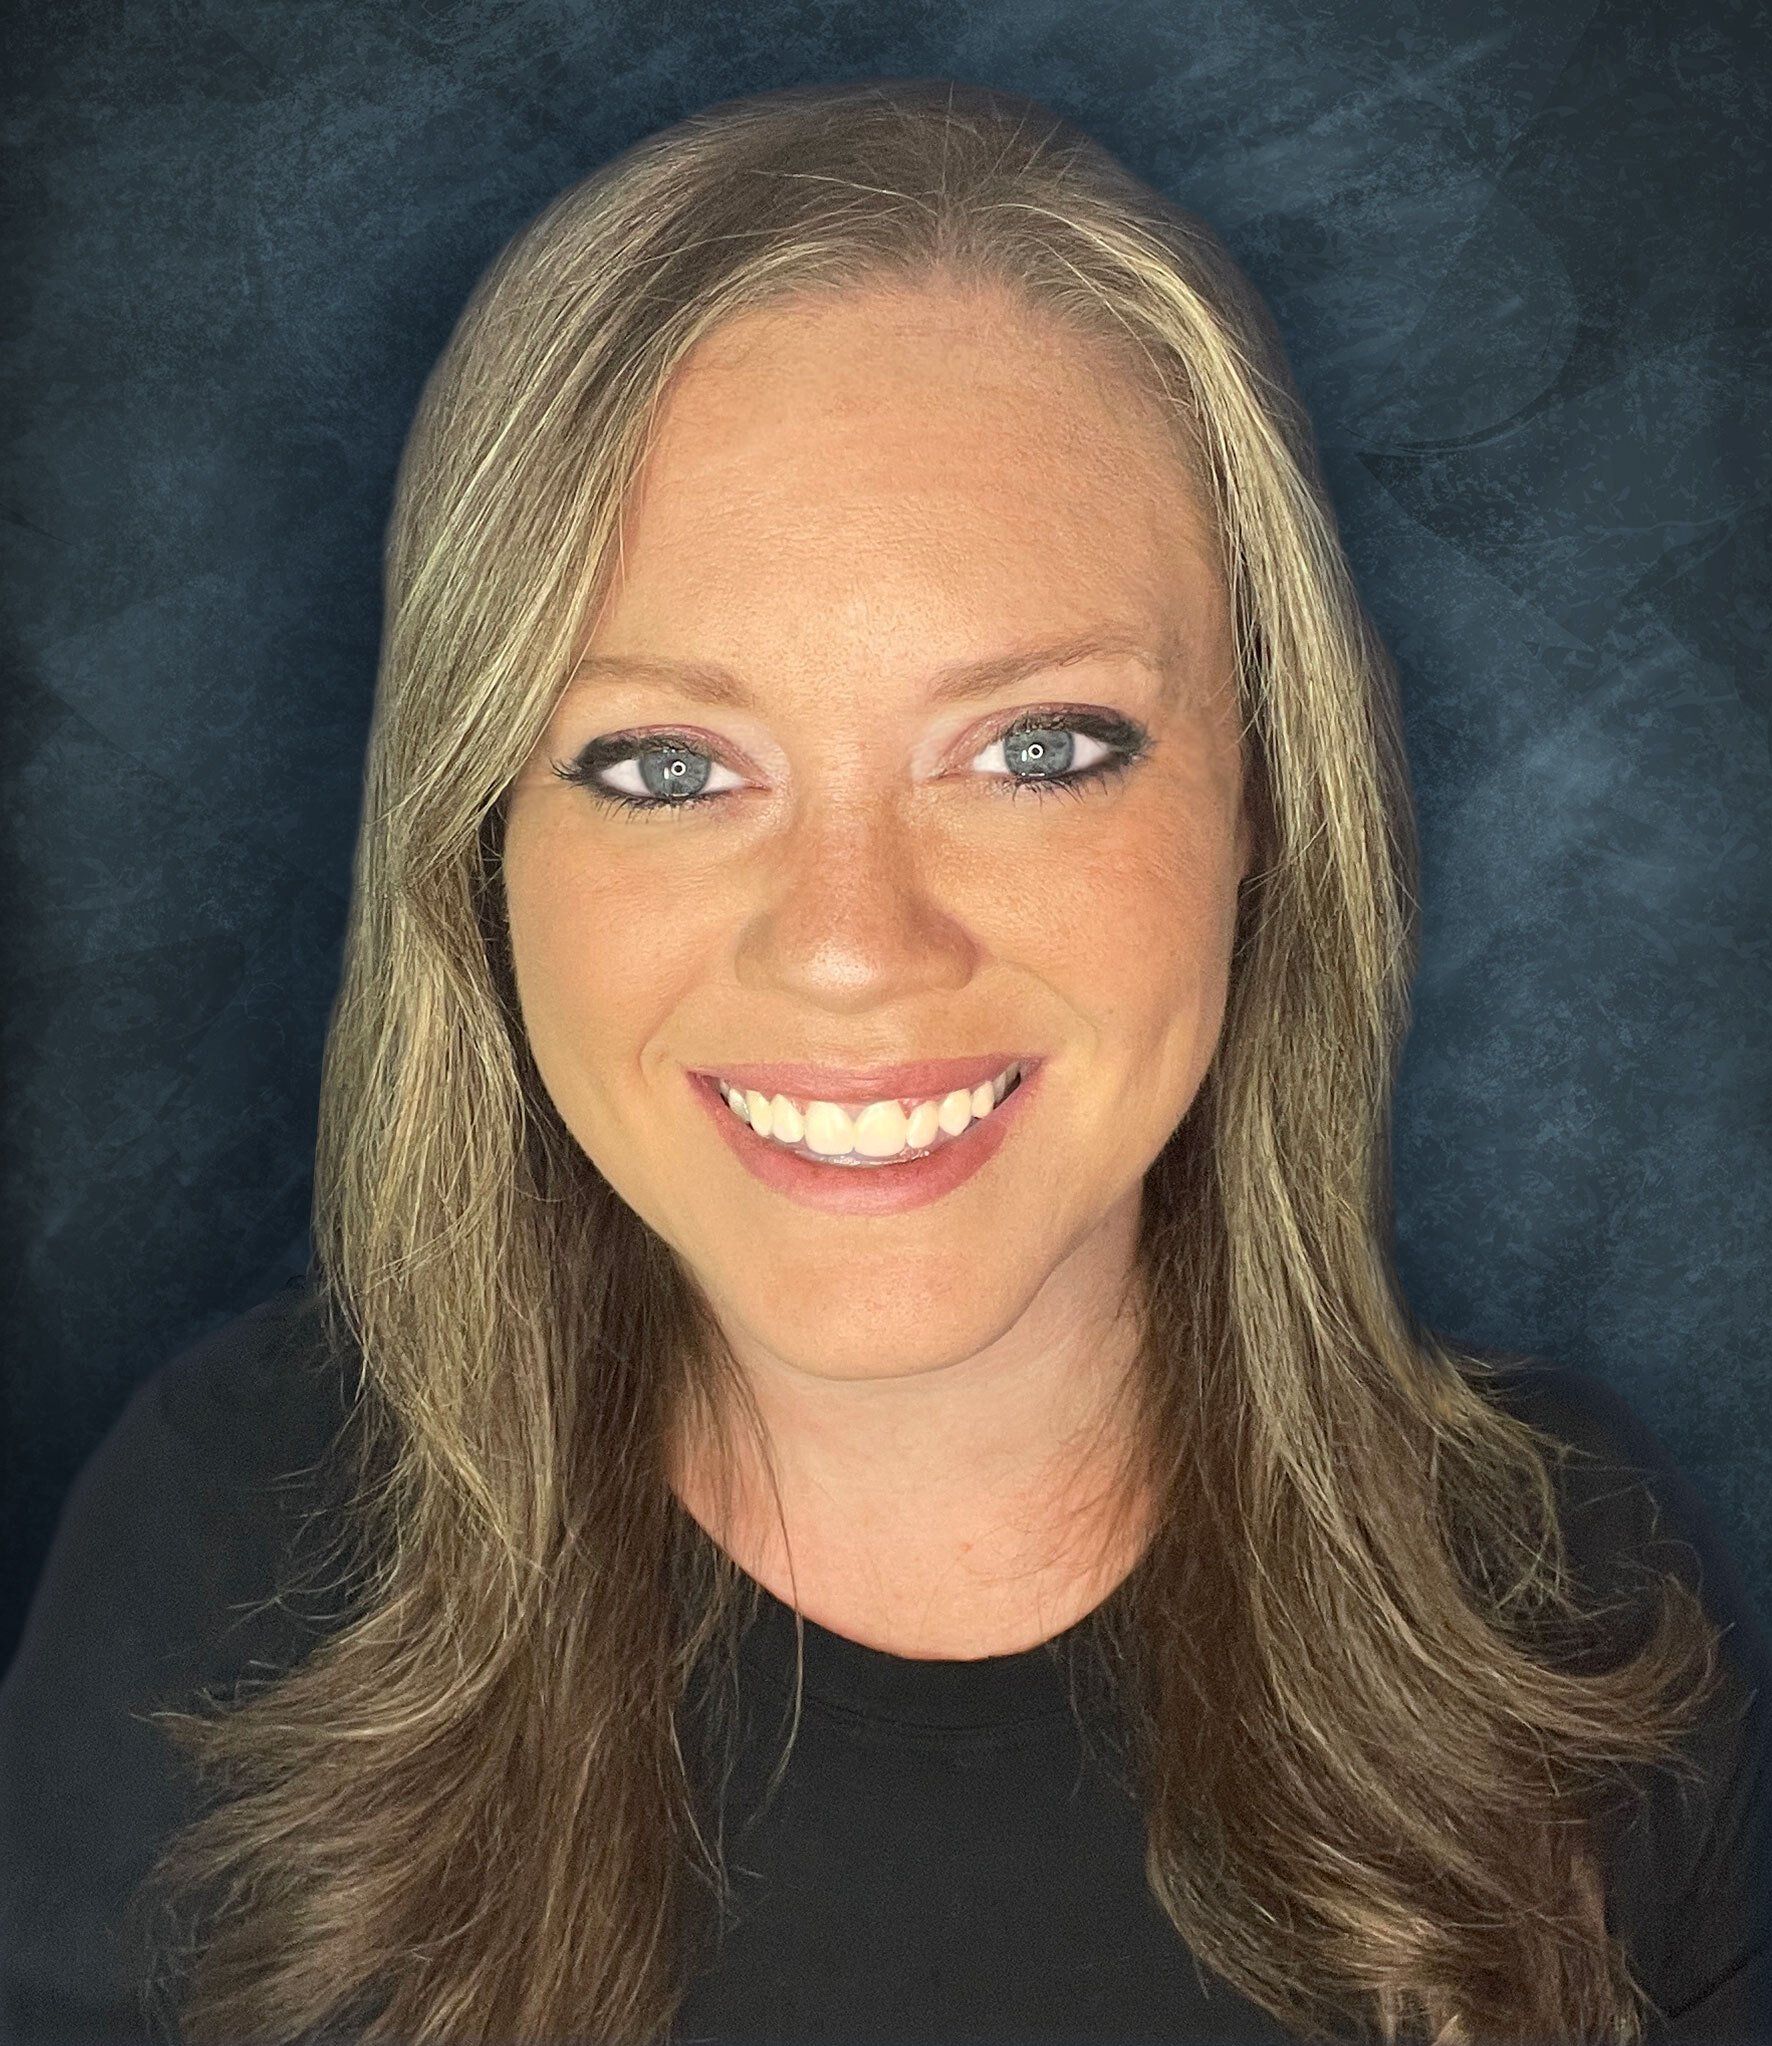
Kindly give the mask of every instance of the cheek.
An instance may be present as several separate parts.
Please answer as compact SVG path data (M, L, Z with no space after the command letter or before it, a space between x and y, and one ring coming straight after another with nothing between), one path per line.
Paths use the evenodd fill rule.
M1022 939L1016 948L1066 998L1099 1058L1103 1123L1144 1155L1159 1146L1193 1102L1222 1032L1236 922L1237 866L1217 835L1170 829L1161 834L1141 831L1099 848L1087 860L1068 860L1039 889L1052 916L1045 940Z
M513 969L524 1022L540 1068L552 1088L564 1067L593 1060L623 1000L621 990L631 979L632 923L616 915L613 893L569 833L548 822L515 839L506 854L505 879Z
M647 884L633 867L585 845L583 834L558 828L537 831L506 857L506 884L514 972L521 1011L537 1064L564 1114L574 1102L582 1109L604 1077L634 1068L655 1032L702 973L731 920L715 917L713 892Z
M1209 833L1128 830L1089 848L1072 847L1049 865L1026 861L1005 900L1024 942L1041 951L1051 970L1075 987L1098 987L1105 1003L1158 1006L1220 978L1234 933L1235 871Z

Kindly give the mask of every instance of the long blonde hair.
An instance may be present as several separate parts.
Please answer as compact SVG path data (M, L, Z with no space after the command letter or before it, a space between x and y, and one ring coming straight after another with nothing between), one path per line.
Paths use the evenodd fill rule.
M315 1334L358 1361L354 1403L337 1443L341 1623L286 1675L160 1719L212 1792L135 1900L167 1908L158 1996L190 2042L286 2039L349 2023L366 2042L669 2037L696 1887L725 1879L697 1818L675 1717L705 1656L742 1626L755 1587L718 1555L687 1566L662 1462L672 1413L746 1414L743 1386L699 1289L570 1139L528 1055L511 976L499 867L505 791L548 719L668 378L722 321L797 296L943 278L1010 288L1118 356L1166 410L1214 520L1233 609L1247 773L1263 845L1242 900L1223 1039L1196 1101L1147 1175L1137 1268L1139 1454L1159 1505L1152 1547L1089 1623L1113 1681L1147 1829L1150 1888L1201 1961L1288 2027L1455 2041L1640 2038L1643 1994L1604 1922L1592 1794L1629 1765L1668 1764L1717 1682L1716 1632L1685 1585L1665 1576L1633 1656L1613 1656L1571 1587L1552 1472L1560 1446L1493 1397L1498 1368L1418 1324L1390 1262L1389 1104L1414 964L1416 841L1391 668L1351 585L1307 423L1270 317L1213 232L1028 100L921 79L769 93L716 106L648 138L547 205L483 277L426 386L400 469L385 561L384 635L344 969L325 1054L314 1212Z

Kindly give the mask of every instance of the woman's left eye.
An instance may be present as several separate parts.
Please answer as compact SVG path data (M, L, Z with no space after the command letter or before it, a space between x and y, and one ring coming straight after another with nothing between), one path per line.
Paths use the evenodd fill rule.
M1117 780L1152 750L1148 733L1137 723L1110 713L1043 711L1025 713L988 741L974 761L1001 747L1005 771L984 774L994 793L1019 798L1024 792L1080 794L1085 785ZM626 733L592 740L568 763L552 763L552 771L562 780L584 787L594 800L607 806L642 812L705 809L735 791L730 788L707 790L709 769L719 763L682 733ZM614 786L605 777L618 769L637 776L639 788ZM1095 753L1078 762L1074 733Z

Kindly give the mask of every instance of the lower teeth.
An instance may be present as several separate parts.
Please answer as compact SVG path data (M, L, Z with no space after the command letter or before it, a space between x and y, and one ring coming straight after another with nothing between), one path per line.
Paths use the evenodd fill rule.
M921 1151L907 1149L886 1158L872 1158L852 1153L831 1157L805 1152L796 1153L812 1162L848 1168L870 1168L907 1163L932 1154L933 1146Z

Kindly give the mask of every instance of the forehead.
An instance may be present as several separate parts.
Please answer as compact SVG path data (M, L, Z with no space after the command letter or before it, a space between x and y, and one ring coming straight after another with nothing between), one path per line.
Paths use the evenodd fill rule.
M673 641L742 617L811 629L819 617L952 630L955 638L1064 629L1083 616L1147 619L1156 633L1211 601L1217 576L1207 519L1171 429L1110 349L995 295L917 289L876 291L744 315L708 337L679 369L661 400L647 457L624 511L619 575L603 611L605 628L655 633L668 618Z

